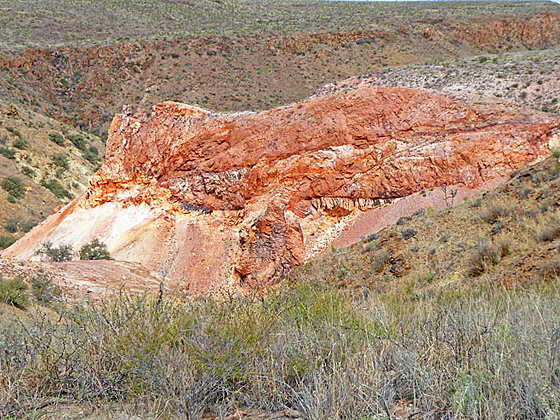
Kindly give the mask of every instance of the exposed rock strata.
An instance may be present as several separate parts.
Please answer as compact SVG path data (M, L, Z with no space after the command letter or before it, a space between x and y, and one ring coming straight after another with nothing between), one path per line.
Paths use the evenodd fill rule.
M66 242L79 246L97 236L106 242L115 258L141 263L175 288L194 294L220 291L223 287L261 287L282 277L292 268L328 244L361 213L424 190L453 185L471 189L500 178L527 164L543 158L549 153L549 144L560 130L560 121L547 116L481 104L470 104L451 97L415 89L367 87L336 95L318 97L292 105L259 113L216 114L182 104L167 102L154 106L151 115L126 110L112 121L106 162L94 178L87 193L69 208L51 218L5 252L4 257L30 258L43 241Z

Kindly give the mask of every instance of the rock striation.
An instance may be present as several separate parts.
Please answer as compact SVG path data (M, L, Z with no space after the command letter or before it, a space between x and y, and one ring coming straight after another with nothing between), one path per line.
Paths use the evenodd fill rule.
M325 95L273 110L227 114L215 113L181 103L167 102L153 106L151 114L124 109L112 122L106 159L84 195L48 219L3 253L4 258L37 259L35 252L43 242L68 243L76 248L96 237L106 242L115 259L140 263L174 289L193 294L213 293L232 288L260 288L283 278L289 270L331 244L344 229L349 230L357 216L423 191L451 186L472 190L500 179L527 164L543 159L560 134L560 119L493 104L474 103L421 89L363 87L347 92Z

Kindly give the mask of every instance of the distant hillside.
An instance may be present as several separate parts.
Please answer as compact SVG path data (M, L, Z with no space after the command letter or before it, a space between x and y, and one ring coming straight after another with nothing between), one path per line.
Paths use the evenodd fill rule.
M4 248L50 214L54 208L80 194L87 185L89 178L100 163L104 152L104 144L99 138L27 109L4 101L0 102L0 248Z

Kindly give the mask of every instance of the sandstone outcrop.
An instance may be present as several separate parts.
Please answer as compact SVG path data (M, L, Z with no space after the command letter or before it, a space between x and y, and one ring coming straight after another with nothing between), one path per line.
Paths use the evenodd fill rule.
M126 109L112 121L106 161L92 180L87 193L43 223L3 253L3 257L37 259L35 252L45 240L79 247L95 237L105 241L115 259L140 263L171 287L192 294L216 292L225 288L262 287L284 277L289 270L330 245L345 228L347 233L358 216L419 192L450 186L471 190L496 181L525 165L543 159L560 131L560 120L547 116L499 106L472 103L419 89L363 87L348 92L327 95L268 111L221 114L170 101L154 106L150 115Z

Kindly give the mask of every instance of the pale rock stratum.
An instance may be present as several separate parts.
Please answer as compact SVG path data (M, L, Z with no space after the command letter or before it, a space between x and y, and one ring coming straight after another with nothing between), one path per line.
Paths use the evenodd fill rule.
M438 191L451 185L464 192L495 183L521 167L545 158L560 132L560 120L551 116L493 104L478 103L420 89L360 87L351 91L314 97L305 101L263 112L215 113L183 104L167 102L155 105L150 114L125 110L113 119L105 163L91 181L88 192L54 214L1 254L3 258L38 260L36 252L45 241L79 247L97 237L107 244L114 259L139 264L155 278L164 279L166 287L190 294L205 294L234 289L249 290L277 282L291 269L342 238L346 244L379 227L379 207L388 209L414 202L419 192ZM412 212L413 204L404 206Z

